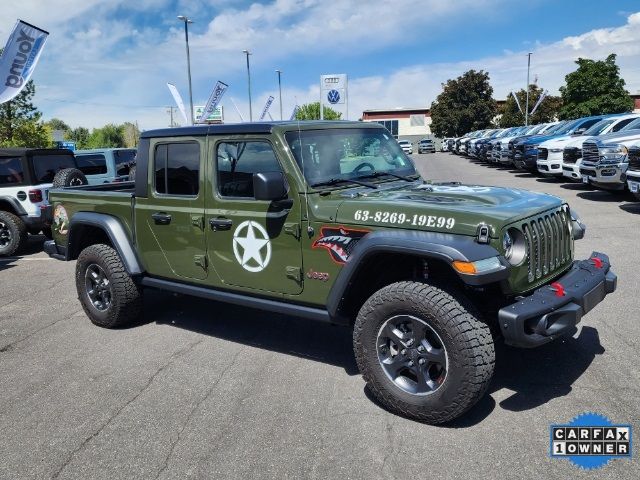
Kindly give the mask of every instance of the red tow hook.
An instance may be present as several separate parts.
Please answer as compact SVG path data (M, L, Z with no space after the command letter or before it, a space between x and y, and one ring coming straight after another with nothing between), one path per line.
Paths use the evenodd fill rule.
M603 267L603 263L602 259L595 257L590 258L590 260L594 265L596 268L600 269Z
M559 283L559 282L555 282L550 285L551 288L555 293L557 297L561 297L565 296L565 289L562 284Z

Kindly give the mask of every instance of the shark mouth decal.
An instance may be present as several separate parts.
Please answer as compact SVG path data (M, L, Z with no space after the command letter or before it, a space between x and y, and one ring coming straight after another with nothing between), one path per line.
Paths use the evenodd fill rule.
M312 248L323 248L329 251L331 257L336 263L343 264L347 261L353 249L360 239L364 237L370 231L366 230L358 230L341 227L322 227L320 231L320 237L312 243Z

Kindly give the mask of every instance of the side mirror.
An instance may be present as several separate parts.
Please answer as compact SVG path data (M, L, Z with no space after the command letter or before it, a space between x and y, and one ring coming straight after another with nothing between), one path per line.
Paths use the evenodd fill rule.
M583 134L586 130L585 128L580 128L576 130L572 133L572 135L577 136L579 136Z
M287 183L282 172L262 172L253 174L254 197L256 200L273 201L280 200L286 197L288 189Z

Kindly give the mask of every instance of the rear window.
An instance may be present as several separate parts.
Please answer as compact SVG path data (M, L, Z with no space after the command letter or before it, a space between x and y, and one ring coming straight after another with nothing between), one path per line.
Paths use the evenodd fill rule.
M136 164L136 158L137 150L131 149L133 150L115 150L114 154L116 173L117 176L128 176L130 172L130 168Z
M52 183L55 175L58 171L68 168L76 168L76 163L73 155L68 155L61 154L57 155L33 155L32 160L35 176L35 184L46 183Z
M0 186L17 185L24 183L24 174L21 157L11 157L7 158L0 158Z
M103 154L89 154L85 155L76 155L76 161L78 169L86 175L98 175L107 173L107 168L106 159Z

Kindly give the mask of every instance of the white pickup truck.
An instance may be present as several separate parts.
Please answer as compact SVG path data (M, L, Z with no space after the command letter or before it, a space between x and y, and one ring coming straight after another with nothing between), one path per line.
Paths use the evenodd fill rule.
M628 168L626 174L626 179L627 185L631 193L640 201L640 141L630 147L627 155L628 161Z
M634 121L640 119L640 114L624 114L606 118L595 124L581 135L572 137L562 137L558 139L553 139L542 143L538 152L538 171L543 174L557 176L561 175L575 181L583 181L580 172L580 166L582 162L582 145L584 141L603 135L622 131ZM541 152L542 148L548 152ZM558 170L558 162L561 168ZM546 159L542 158L546 155Z

